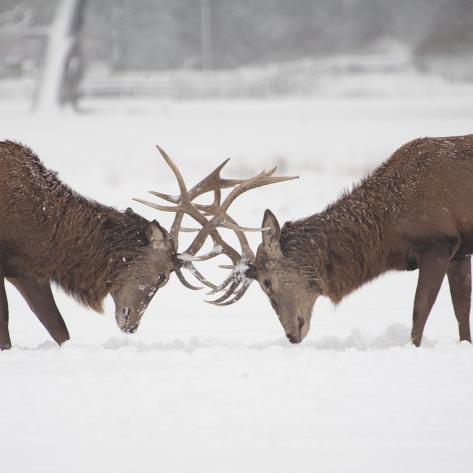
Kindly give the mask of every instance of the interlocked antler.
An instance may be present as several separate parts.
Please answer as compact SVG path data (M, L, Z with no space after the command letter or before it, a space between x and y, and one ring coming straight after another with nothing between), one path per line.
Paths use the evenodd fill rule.
M255 231L260 232L267 229L240 227L227 213L228 209L238 196L247 191L259 187L288 180L295 179L295 177L273 177L276 168L246 180L221 179L220 174L228 159L188 192L184 180L177 167L164 150L157 146L160 153L173 172L178 182L180 190L180 196L173 196L156 192L150 193L176 205L172 206L164 206L139 199L133 199L160 211L177 212L171 230L171 235L177 251L178 245L178 236L180 231L196 231L192 229L181 228L182 219L185 213L190 216L199 223L202 227L190 246L179 257L183 262L182 267L187 269L201 282L212 289L210 295L226 289L225 293L218 299L210 302L217 305L228 305L237 301L244 295L252 280L246 277L245 273L249 266L254 260L254 254L244 233L248 231ZM207 260L221 254L225 254L231 259L232 263L230 276L218 286L211 283L197 271L192 262ZM218 227L229 228L235 232L241 247L241 254L223 240L217 230ZM214 201L208 205L195 204L191 202L197 197L210 191L214 192ZM214 244L213 249L208 253L196 256L210 234ZM180 281L187 287L193 289L199 289L187 282L178 268L176 272ZM221 189L235 187L221 203ZM211 217L208 221L206 217ZM229 299L234 294L233 298Z
M199 260L199 257L194 256L202 246L210 232L220 226L234 230L241 247L241 255L239 259L236 263L232 259L233 265L231 275L208 294L214 294L221 291L225 291L222 296L213 301L206 301L213 304L222 306L229 305L239 300L245 294L253 279L247 278L246 273L250 266L254 261L255 256L244 233L246 231L265 231L265 228L251 229L244 227L239 227L236 223L227 213L229 207L239 196L245 192L258 187L294 179L296 177L272 177L277 168L268 171L264 171L250 179L242 181L231 192L221 204L203 209L209 214L213 216L201 230L190 246L181 257L193 260Z
M215 201L219 198L220 189L227 188L237 185L240 181L229 180L220 178L220 171L228 161L228 159L219 166L211 173L188 192L183 178L178 168L172 160L163 149L158 146L157 147L165 161L171 169L175 176L180 190L180 196L173 196L152 191L150 193L168 202L176 204L175 206L164 206L139 199L134 200L161 211L176 212L175 218L170 231L171 238L177 252L179 243L179 231L195 231L192 229L181 228L182 221L184 214L188 214L203 226L207 223L207 219L200 212L192 202L192 200L205 193L218 188L218 192L216 192ZM226 244L221 238L217 231L210 233L214 243L214 247L219 247L223 248L227 251L232 261L236 261L239 257L238 253ZM184 261L182 267L189 270L200 282L213 289L217 287L208 281L195 267L191 261ZM181 283L190 289L197 290L201 288L191 285L184 277L180 269L179 267L175 271Z

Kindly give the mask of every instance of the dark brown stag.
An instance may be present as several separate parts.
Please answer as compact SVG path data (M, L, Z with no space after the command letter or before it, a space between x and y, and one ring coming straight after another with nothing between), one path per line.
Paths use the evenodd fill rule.
M459 326L460 340L471 341L469 322L471 290L471 254L473 250L473 135L456 137L417 139L401 147L382 165L356 187L320 213L292 222L287 222L281 230L276 217L267 209L261 226L270 230L263 232L263 240L254 259L249 250L244 254L246 267L234 267L231 277L216 289L223 289L231 284L230 290L217 303L227 300L241 283L245 290L252 278L257 280L277 313L289 340L298 344L308 333L313 306L319 295L327 296L335 303L365 283L390 270L420 270L413 310L412 343L420 345L425 324L445 275L448 279L454 310ZM219 211L220 219L226 209L222 206ZM210 208L210 213L217 214L216 210Z
M51 281L56 283L80 302L100 312L103 299L110 293L115 303L117 324L123 331L132 333L137 329L141 316L157 289L165 284L177 261L173 245L167 232L155 221L149 222L129 209L123 213L82 197L60 181L53 172L45 168L38 158L29 148L13 142L0 142L0 209L1 213L0 236L0 349L6 349L11 346L8 328L8 307L4 283L5 278L16 287L55 341L60 344L69 339L68 331L51 293Z
M175 272L186 287L197 289L184 279L180 267L188 269L201 281L210 285L189 260L178 259L178 236L180 231L187 231L180 226L185 212L206 228L198 236L192 247L199 250L209 233L218 248L228 253L236 264L241 256L223 241L215 229L218 226L229 226L240 233L246 230L222 219L208 223L199 206L190 201L211 190L215 195L214 207L218 205L221 189L248 187L247 181L221 179L220 172L227 160L188 192L178 169L160 148L161 154L179 178L183 210L178 212L170 234L155 221L150 222L129 209L123 213L79 195L58 179L55 173L47 169L30 149L17 143L0 141L0 222L0 349L8 349L11 345L8 327L8 306L4 284L5 278L16 287L55 341L60 344L69 339L68 331L51 293L51 282L54 282L82 303L101 312L103 299L109 294L114 299L117 325L125 332L132 333L137 330L141 317L157 290L166 284L171 272ZM285 178L266 178L262 186ZM211 258L215 252L202 258Z

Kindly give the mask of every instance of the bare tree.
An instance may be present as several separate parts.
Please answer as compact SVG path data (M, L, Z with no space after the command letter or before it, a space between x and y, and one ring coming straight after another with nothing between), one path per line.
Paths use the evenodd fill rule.
M81 55L81 35L83 20L83 16L87 0L60 0L58 4L56 14L48 33L48 46L40 84L35 102L36 108L43 110L70 105L77 109L78 90L83 70L83 63Z

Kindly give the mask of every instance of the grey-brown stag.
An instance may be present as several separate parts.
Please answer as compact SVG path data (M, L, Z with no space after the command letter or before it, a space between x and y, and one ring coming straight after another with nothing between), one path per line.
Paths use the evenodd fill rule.
M245 266L234 266L231 276L217 289L221 290L231 285L223 299L231 295L240 283L246 288L252 279L256 279L276 312L289 340L293 343L300 343L308 333L314 303L319 296L327 296L335 303L365 283L390 270L410 271L418 269L418 281L414 300L411 339L416 346L420 345L425 325L443 280L447 275L455 315L458 322L460 340L471 341L469 321L471 292L471 254L473 250L473 135L452 137L417 139L402 146L383 164L359 184L321 212L299 220L285 223L281 230L277 218L267 209L261 226L267 228L255 258L251 257L250 251L243 252ZM237 292L236 300L242 295Z

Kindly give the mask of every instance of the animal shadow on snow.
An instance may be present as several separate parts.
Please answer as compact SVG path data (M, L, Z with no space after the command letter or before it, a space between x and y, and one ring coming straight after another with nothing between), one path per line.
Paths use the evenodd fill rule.
M277 348L294 351L301 350L312 350L343 351L350 349L362 351L371 350L384 350L399 347L412 347L409 328L402 324L393 324L378 336L368 336L356 328L346 337L325 335L315 340L306 340L298 345L292 345L284 338L260 342L252 342L246 343L240 340L224 340L216 338L207 338L203 339L196 337L186 340L177 339L169 342L150 342L138 340L131 336L113 337L98 345L78 344L70 341L59 347L53 342L48 340L33 348L18 346L14 347L12 351L27 351L84 350L108 350L112 351L125 350L131 350L139 353L154 352L177 352L192 353L196 351L205 349L252 350L260 351L268 349ZM422 347L431 348L436 346L436 342L423 338Z
M316 340L307 340L299 345L292 345L284 338L263 342L245 343L241 341L231 341L216 339L208 339L192 338L186 341L182 340L176 340L169 342L146 342L134 340L130 337L111 338L101 345L105 350L116 350L131 348L139 352L160 351L179 351L191 353L197 350L218 348L263 350L277 347L289 350L306 349L341 351L349 349L356 349L361 351L375 349L387 349L398 347L411 346L410 335L410 330L407 326L400 324L392 324L381 334L372 338L363 334L358 329L354 329L347 337L329 336L324 336ZM423 339L423 347L434 347L434 343L427 339Z

